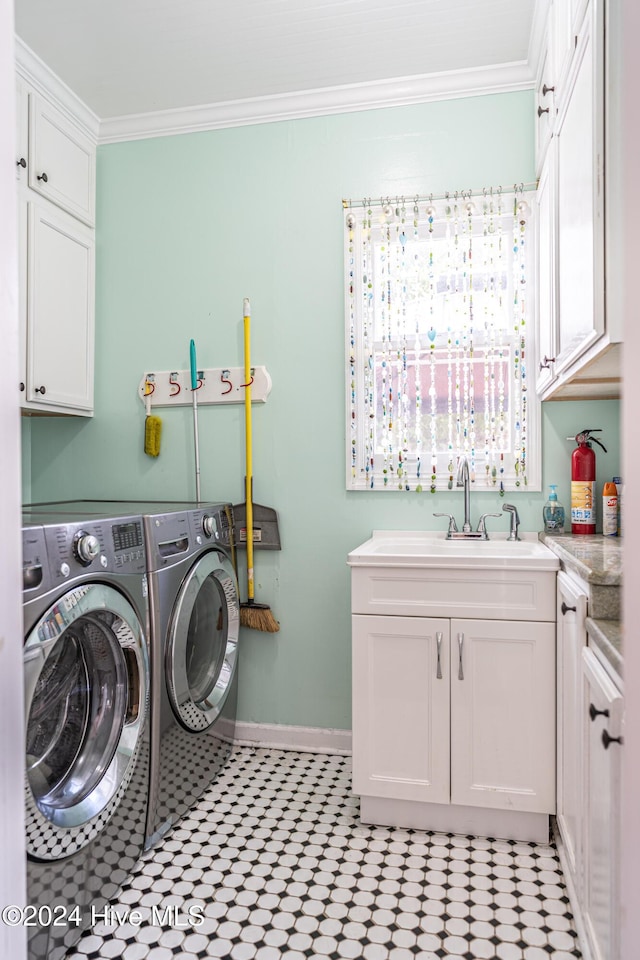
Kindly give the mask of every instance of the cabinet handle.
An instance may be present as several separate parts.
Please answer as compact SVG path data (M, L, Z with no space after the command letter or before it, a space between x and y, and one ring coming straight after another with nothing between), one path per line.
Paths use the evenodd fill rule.
M548 369L550 364L555 362L555 358L547 358L545 354L543 359L539 364L539 370Z
M21 381L19 385L19 388L20 392L24 392L25 390L25 383Z
M45 171L43 174L37 176L37 180L47 183L48 181L48 177Z
M27 165L26 159L22 156L17 162L17 166L21 167L21 168L25 169Z
M437 666L436 679L443 679L442 671L441 662L441 648L443 636L442 632L437 632L436 635L437 657Z
M543 84L542 93L543 96L545 96L549 93L555 91L555 86L548 86L545 84Z
M460 632L457 636L458 647L459 653L459 659L458 680L464 680L463 665L463 652L464 634Z
M35 388L35 393L39 393L43 396L44 396L46 392L46 388L43 384L43 386Z
M611 743L617 743L622 746L623 740L622 736L618 737L611 737L606 729L602 732L602 741L606 750Z
M550 108L543 108L540 106L538 106L537 112L539 119L544 113L548 113L550 112Z
M592 721L596 720L596 717L600 715L604 716L608 718L610 714L608 709L598 710L592 702L589 708L589 714Z
M567 605L563 600L561 607L561 611L563 615L566 615L566 613L571 611L573 612L577 612L577 608L575 606L571 607L567 606Z

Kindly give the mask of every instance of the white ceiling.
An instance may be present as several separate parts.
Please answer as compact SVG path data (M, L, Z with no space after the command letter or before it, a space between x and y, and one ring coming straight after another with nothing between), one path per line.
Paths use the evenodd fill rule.
M527 61L536 0L54 0L15 0L16 31L21 40L57 74L100 119L105 119L314 90Z

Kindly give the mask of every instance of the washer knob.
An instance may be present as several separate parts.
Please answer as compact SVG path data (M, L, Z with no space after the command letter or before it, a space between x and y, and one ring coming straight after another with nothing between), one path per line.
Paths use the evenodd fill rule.
M216 531L216 525L215 518L210 515L204 515L202 523L203 530L206 536L210 538Z
M94 536L81 530L76 536L74 544L74 550L77 557L84 564L90 564L100 552L100 545L98 539Z

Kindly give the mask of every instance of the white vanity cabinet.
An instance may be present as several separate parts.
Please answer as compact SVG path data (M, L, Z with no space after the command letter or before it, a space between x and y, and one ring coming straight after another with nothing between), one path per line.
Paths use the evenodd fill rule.
M95 142L79 120L77 124L69 111L45 95L40 79L32 79L19 59L27 54L20 46L16 84L17 102L17 170L19 246L20 388L23 413L93 415L95 283Z
M356 549L349 558L352 569L352 681L353 789L361 797L361 818L366 822L541 841L548 840L549 815L555 813L555 586L557 562L550 553L549 570L471 565L456 567L371 564Z

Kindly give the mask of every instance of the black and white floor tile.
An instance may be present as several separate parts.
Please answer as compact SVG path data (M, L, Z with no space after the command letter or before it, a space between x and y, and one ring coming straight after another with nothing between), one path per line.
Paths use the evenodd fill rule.
M67 960L201 960L218 957L233 960L302 960L327 957L336 960L569 960L581 957L557 851L549 846L368 826L359 822L357 798L352 796L350 757L237 746L217 781L163 842L144 857L112 908L115 913L99 920L68 955Z

